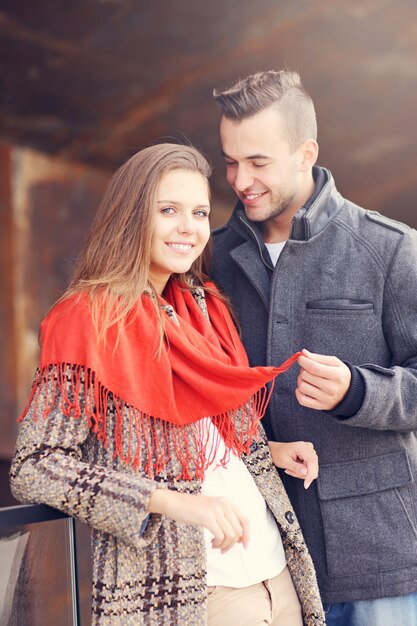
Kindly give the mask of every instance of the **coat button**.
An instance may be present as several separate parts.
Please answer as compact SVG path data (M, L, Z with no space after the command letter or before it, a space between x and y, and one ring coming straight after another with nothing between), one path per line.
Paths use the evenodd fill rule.
M292 512L293 511L288 511L285 513L285 517L289 524L293 524L295 520L294 516Z
M253 453L258 449L258 444L254 441L253 441L250 447L250 452Z
M288 318L281 314L276 314L275 321L276 324L285 324L289 322Z

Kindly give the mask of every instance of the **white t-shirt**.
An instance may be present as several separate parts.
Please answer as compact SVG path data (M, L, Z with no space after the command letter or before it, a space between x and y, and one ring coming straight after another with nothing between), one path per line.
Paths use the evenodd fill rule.
M286 241L282 242L276 243L265 243L265 245L267 249L272 262L274 266L275 266L282 251L286 243Z
M219 549L213 549L211 545L212 535L208 530L204 530L207 553L207 585L212 586L219 585L240 588L252 585L276 576L284 569L286 562L281 537L276 521L243 461L232 453L226 467L217 464L225 453L224 441L220 439L220 443L214 462L207 468L202 487L202 494L208 496L225 496L234 502L249 519L249 542L247 550L240 543L236 543L228 552L222 554ZM209 446L217 431L211 420L207 418L207 424L210 434Z

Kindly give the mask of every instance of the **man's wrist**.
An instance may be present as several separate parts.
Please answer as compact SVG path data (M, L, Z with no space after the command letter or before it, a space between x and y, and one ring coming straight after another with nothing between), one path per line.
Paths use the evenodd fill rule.
M355 415L360 409L364 401L366 388L364 379L358 367L354 366L347 362L344 362L350 370L351 374L351 380L349 388L342 401L335 407L325 412L342 420L347 419Z

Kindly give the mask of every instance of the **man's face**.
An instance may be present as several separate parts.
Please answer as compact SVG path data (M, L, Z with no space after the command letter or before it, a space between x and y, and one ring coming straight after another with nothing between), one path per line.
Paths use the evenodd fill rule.
M220 126L222 150L226 163L226 176L227 180L243 204L248 219L254 221L263 221L286 216L291 218L302 204L297 204L300 193L300 166L302 159L302 147L291 153L289 143L285 133L284 121L277 109L272 106L251 117L238 122L223 117Z

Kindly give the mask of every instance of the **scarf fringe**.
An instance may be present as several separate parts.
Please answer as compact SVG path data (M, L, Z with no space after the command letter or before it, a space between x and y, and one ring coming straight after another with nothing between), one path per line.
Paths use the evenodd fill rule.
M182 469L175 479L191 480L204 478L205 470L214 462L220 443L224 441L226 451L219 463L225 468L232 452L240 456L250 451L251 443L258 438L258 425L264 414L273 390L274 380L268 385L264 385L243 404L219 415L203 418L186 425L177 425L149 415L130 405L103 386L92 371L82 366L64 363L45 366L37 372L28 402L18 421L22 422L31 407L34 421L47 418L53 409L61 411L66 416L75 419L86 418L89 427L106 449L109 438L113 436L113 459L117 458L137 471L140 467L148 477L153 478L164 473L174 454ZM107 423L108 403L113 403L115 420L112 434ZM286 370L294 360L293 356L284 365ZM209 421L215 425L214 436ZM136 442L134 450L134 434Z

